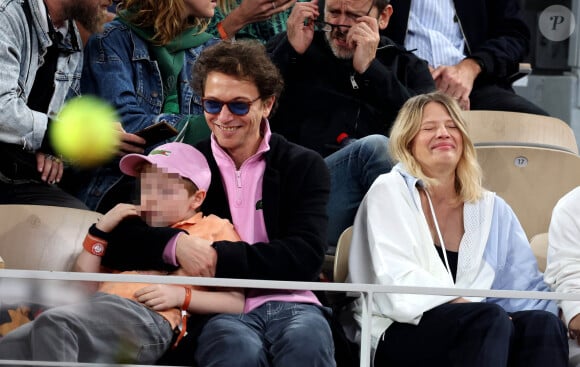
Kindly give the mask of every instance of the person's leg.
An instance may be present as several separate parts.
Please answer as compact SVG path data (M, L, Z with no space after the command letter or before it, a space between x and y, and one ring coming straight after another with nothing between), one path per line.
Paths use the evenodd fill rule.
M205 323L197 340L197 348L195 352L195 360L197 366L211 367L216 366L220 367L227 366L250 367L270 367L263 339L263 316L258 309L245 314L218 314Z
M371 135L357 140L324 159L330 171L331 185L327 212L329 217L328 230L328 242L331 249L329 252L333 253L340 234L349 226L353 224L355 215L364 196L376 178L381 174L389 172L393 166L388 151L388 138L382 135Z
M511 366L530 367L539 366L563 367L568 365L569 352L568 343L565 327L561 320L555 315L547 311L535 310L523 311L510 314L512 318L515 330L510 356Z
M502 88L496 85L483 85L474 87L470 95L470 110L489 110L508 111L528 113L549 116L547 112L525 98L516 94L513 90Z
M112 295L99 293L85 302L52 308L43 312L32 323L25 325L24 332L16 335L26 334L24 341L28 344L31 351L28 359L40 361L123 363L154 363L170 345L173 335L171 326L162 316L133 301Z
M55 185L50 185L42 183L31 183L13 184L0 182L0 204L20 204L43 205L77 208L80 209L88 209L86 205L76 198Z
M30 333L34 322L29 322L13 330L4 336L0 338L0 359L15 360L32 360L32 353L30 347Z
M500 306L492 304L475 303L444 304L425 313L418 325L414 325L403 323L395 323L388 328L378 345L373 364L378 367L417 366L444 366L503 367L507 365L510 341L513 331L513 327L508 315Z
M268 316L265 337L268 344L273 367L298 366L335 367L333 340L330 327L322 309L316 305L286 302L269 302L261 307L266 307Z

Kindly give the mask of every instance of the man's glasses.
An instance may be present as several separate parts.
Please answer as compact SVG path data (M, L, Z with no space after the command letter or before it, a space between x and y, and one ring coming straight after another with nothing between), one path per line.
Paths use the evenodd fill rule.
M213 99L202 99L202 104L204 111L210 114L219 114L221 111L224 105L226 105L231 113L238 116L244 116L250 111L251 105L260 99L260 95L254 100L248 102L244 101L237 101L225 102Z
M330 23L323 21L317 20L305 19L304 24L306 26L313 23L316 31L328 32L332 32L336 29L348 31L352 27L351 25L335 24ZM370 7L364 16L368 16L373 8L374 6L374 0L373 0Z

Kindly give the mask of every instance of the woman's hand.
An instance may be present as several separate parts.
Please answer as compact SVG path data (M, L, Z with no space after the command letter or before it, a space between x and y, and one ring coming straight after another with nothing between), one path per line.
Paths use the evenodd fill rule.
M296 3L296 0L243 0L239 6L231 11L221 22L224 29L230 38L231 38L241 29L246 25L270 19L274 15L290 8Z

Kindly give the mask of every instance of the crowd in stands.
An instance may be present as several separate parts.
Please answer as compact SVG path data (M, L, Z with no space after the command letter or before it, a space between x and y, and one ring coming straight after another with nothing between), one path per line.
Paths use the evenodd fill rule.
M106 213L88 232L74 270L88 272L136 273L292 281L318 281L326 253L332 253L342 231L354 223L348 282L392 285L577 292L580 257L574 249L580 235L577 189L561 200L554 211L546 275L541 273L519 221L507 202L482 187L482 175L461 109L502 110L547 115L542 109L514 93L510 79L529 50L530 34L515 0L444 0L440 1L396 0L128 0L29 0L8 2L0 11L2 57L0 61L0 204L38 204L88 209ZM49 309L32 321L0 338L0 359L119 363L119 346L125 348L122 362L203 366L347 366L338 356L345 343L360 343L360 300L339 309L311 291L242 289L222 289L114 282L98 284L88 302ZM579 302L392 294L382 294L373 298L372 357L375 366L567 366L569 351L567 336L580 340ZM120 142L116 156L103 166L83 170L62 160L48 138L58 112L67 100L77 95L97 95L118 111ZM163 121L179 132L174 138L146 140L138 132ZM341 312L351 322L336 326L336 312Z

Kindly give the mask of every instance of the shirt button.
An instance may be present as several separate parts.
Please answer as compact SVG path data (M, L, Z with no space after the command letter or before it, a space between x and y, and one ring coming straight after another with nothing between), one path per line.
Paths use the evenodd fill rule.
M155 91L154 90L151 94L151 95L153 98L157 98L159 95L159 93Z

